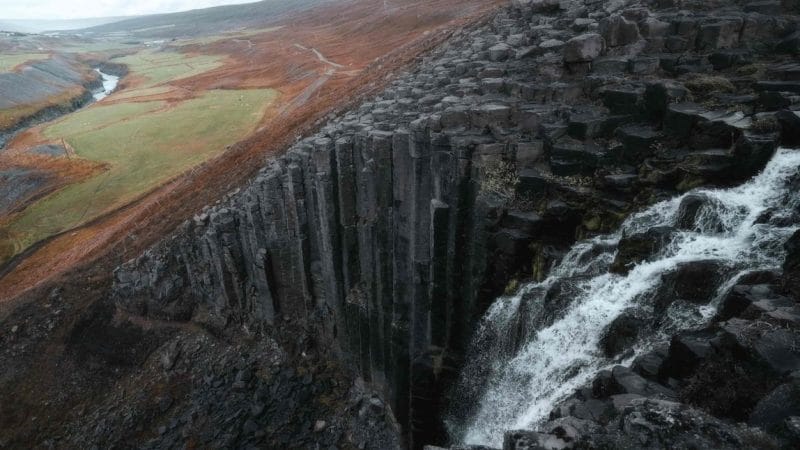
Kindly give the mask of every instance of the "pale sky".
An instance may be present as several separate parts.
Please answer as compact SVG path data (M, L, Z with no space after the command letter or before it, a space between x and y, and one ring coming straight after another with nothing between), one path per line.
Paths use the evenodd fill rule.
M252 3L256 0L109 0L0 0L0 20L27 19L46 20L125 16L173 12L230 4Z

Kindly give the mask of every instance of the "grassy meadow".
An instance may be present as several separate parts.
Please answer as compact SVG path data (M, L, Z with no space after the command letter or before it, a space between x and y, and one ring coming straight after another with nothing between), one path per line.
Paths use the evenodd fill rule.
M127 65L131 73L143 76L148 80L137 88L146 89L167 82L198 75L221 66L223 62L222 58L217 56L203 55L191 56L175 52L149 49L135 54L111 60L115 62Z
M226 145L244 137L257 126L266 108L277 94L271 90L211 90L198 98L161 110L161 102L130 104L124 103L88 109L74 114L45 130L45 136L63 138L75 151L79 157L107 164L108 170L83 182L71 185L31 205L12 221L5 230L14 240L16 253L42 239L85 223L103 214L126 204L179 174L223 152Z
M277 98L277 91L269 89L199 91L180 96L183 100L172 102L158 98L180 88L172 86L169 82L200 74L220 66L223 62L219 56L190 56L175 52L148 49L112 61L128 65L131 76L137 81L132 89L120 91L109 98L112 102L101 102L45 125L39 129L39 135L49 142L66 143L74 152L73 156L101 164L106 170L84 181L69 185L35 202L0 226L0 263L43 239L81 225L127 204L182 173L224 152L226 146L245 137L258 126L267 108Z

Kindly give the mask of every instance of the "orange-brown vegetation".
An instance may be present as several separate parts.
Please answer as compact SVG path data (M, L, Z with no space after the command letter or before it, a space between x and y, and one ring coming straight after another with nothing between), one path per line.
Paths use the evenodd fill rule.
M399 3L368 0L353 0L315 9L286 19L281 30L234 39L185 46L180 49L188 53L226 55L228 64L200 75L170 83L175 89L148 99L170 99L213 88L272 88L281 91L281 101L267 111L258 131L248 138L231 146L227 152L168 182L134 202L81 227L50 238L16 258L0 272L0 299L12 299L29 290L55 280L65 283L82 283L71 279L70 270L91 265L91 277L109 276L113 267L135 256L208 204L247 181L264 163L265 159L285 149L299 136L313 131L330 114L355 105L359 100L377 92L397 70L412 63L418 55L442 42L454 31L480 20L488 10L502 4L503 0L412 0ZM26 140L35 141L36 135L27 134L19 137L15 145ZM125 79L127 86L134 87L143 80ZM333 64L321 60L311 49L316 49Z

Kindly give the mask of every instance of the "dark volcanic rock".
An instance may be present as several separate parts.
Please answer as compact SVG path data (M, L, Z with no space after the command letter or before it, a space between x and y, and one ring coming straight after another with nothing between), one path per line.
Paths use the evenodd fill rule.
M683 198L680 204L675 226L679 229L690 231L720 232L724 231L724 226L718 208L721 208L718 202L711 197L704 194L689 194Z
M717 291L719 284L722 280L725 272L724 266L715 260L706 260L679 264L676 269L663 275L655 304L657 309L663 309L676 300L683 300L693 303L704 304L712 300Z
M614 261L611 266L610 271L616 273L623 274L627 274L631 267L639 263L654 257L671 241L675 233L675 229L668 227L658 227L650 229L643 233L623 237L618 244L618 251Z
M792 294L795 298L800 298L800 231L794 233L785 245L787 255L783 266L784 276L784 283L786 287Z
M568 63L590 62L600 56L604 47L604 40L599 34L593 33L578 36L567 41L564 47L564 61Z
M630 311L622 314L609 325L600 341L600 346L604 352L608 357L612 357L631 347L638 336L641 328L646 327L646 321L636 316L635 312Z
M297 327L313 347L344 359L355 373L389 395L385 403L410 435L443 442L439 412L453 371L463 363L471 330L493 299L528 278L544 279L550 266L577 238L613 229L630 211L675 192L706 184L733 184L760 171L779 145L800 141L794 93L800 92L795 71L765 51L779 42L788 52L799 20L787 14L775 15L775 4L751 4L746 14L743 2L515 0L476 26L456 32L451 40L419 59L417 67L388 81L385 89L358 109L342 113L268 163L250 183L193 217L170 237L116 270L112 297L121 310L148 318L190 321L223 336L234 328L262 334L285 322ZM788 328L796 314L776 294L765 299L753 286L747 293L736 289L721 311L727 326L674 336L668 353L655 352L638 359L634 371L619 368L598 379L604 399L570 399L574 421L537 433L511 433L509 449L585 441L604 448L748 447L747 432L683 405L644 398L655 395L686 400L731 418L736 405L748 410L777 385L763 373L788 371L795 366L794 355L779 343L793 333L777 330L753 334L749 327L731 327L736 315ZM708 303L717 291L726 268L711 260L683 264L664 276L654 300L654 321L675 302ZM674 228L685 231L723 232L727 214L709 197L694 193L684 198ZM622 273L657 254L676 233L671 227L623 238L612 271ZM630 314L612 323L601 344L606 355L618 356L649 326ZM533 321L548 324L573 300L576 279L554 285L545 297L546 309ZM742 360L755 370L749 390L728 378ZM795 255L790 242L784 287L798 295ZM762 121L761 105L773 105L778 127ZM712 380L725 388L705 403L700 393L713 387ZM238 429L255 436L253 425L237 417ZM721 367L718 378L699 375ZM309 430L321 419L308 417ZM295 445L288 434L282 446Z
M783 427L786 420L794 416L800 416L800 381L795 379L788 383L779 386L760 400L756 405L749 417L748 423L757 426L767 429L773 429Z

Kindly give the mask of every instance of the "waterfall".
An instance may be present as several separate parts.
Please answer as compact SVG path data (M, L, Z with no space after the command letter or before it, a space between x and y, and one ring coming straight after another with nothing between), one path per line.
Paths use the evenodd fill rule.
M796 194L800 152L781 148L761 173L743 185L728 189L699 189L657 204L628 218L617 232L577 243L551 271L546 281L524 285L514 296L498 298L486 313L473 340L466 364L455 390L457 410L447 421L453 440L463 444L501 446L505 430L532 429L545 420L557 403L594 378L599 371L620 363L628 363L637 354L668 338L677 331L699 327L714 316L716 303L739 277L751 271L780 268L784 257L783 244L797 228L795 217L800 201L800 195ZM686 263L709 262L715 265L718 279L709 281L713 295L711 302L698 304L678 300L661 311L655 303L665 277ZM609 272L621 239L659 227L669 227L669 237L653 256L635 265L624 275ZM624 312L632 310L649 318L652 325L641 331L632 349L615 358L608 358L598 346L606 328Z

